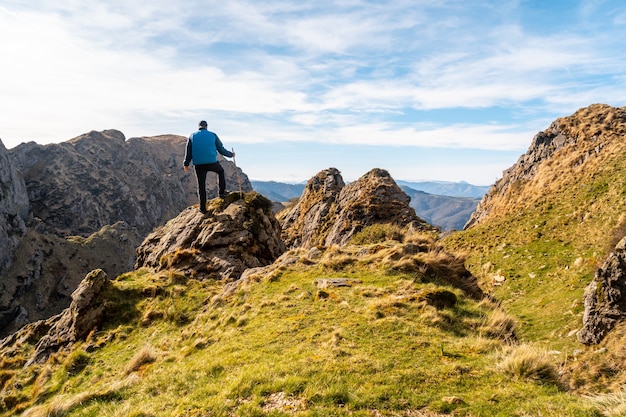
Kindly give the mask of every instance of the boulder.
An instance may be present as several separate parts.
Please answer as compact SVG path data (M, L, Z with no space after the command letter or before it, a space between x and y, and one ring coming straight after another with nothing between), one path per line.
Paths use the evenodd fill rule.
M577 334L579 342L588 345L599 343L616 325L620 321L626 317L626 236L616 246L614 250L605 261L601 268L597 270L593 280L587 287L584 294L584 304L583 327Z
M308 181L302 194L297 203L292 207L280 213L279 217L283 230L283 238L287 247L311 247L324 244L324 240L332 224L327 220L333 217L336 210L336 201L345 184L339 171L335 168L328 168L318 173Z
M295 205L279 214L279 218L283 227L283 238L287 246L291 248L299 247L310 248L317 246L345 245L352 236L368 226L375 224L390 224L402 227L410 225L416 229L435 230L435 228L418 217L413 208L409 205L410 197L403 192L386 170L373 169L354 182L345 185L339 171L333 167L322 171L309 180L301 197Z
M135 268L147 267L156 271L163 270L176 270L197 279L215 279L238 280L246 269L269 265L285 251L285 246L280 237L280 226L272 211L272 202L255 192L249 192L241 199L239 193L232 193L224 199L214 199L209 203L208 212L204 214L194 207L189 207L167 223L150 234L138 248Z

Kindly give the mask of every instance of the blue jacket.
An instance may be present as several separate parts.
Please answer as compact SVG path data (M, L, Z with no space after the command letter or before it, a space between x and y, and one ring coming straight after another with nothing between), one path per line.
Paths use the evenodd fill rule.
M227 157L232 157L233 153L225 149L218 136L214 133L205 129L199 129L199 130L191 134L187 141L185 158L184 161L184 166L188 166L192 160L194 165L212 164L217 162L217 152Z

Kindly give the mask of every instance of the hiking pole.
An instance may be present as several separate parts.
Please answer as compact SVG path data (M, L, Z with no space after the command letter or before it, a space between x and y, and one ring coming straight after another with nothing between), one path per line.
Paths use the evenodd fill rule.
M233 161L235 168L238 180L240 194L240 198L244 199L243 198L243 194L242 189L241 180L240 176L239 171L236 164L234 148L230 148L232 149L233 157Z

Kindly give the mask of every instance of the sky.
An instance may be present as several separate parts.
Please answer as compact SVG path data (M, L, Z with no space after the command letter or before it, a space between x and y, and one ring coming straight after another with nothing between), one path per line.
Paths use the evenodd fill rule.
M475 185L491 185L527 150L535 134L547 128L552 121L596 102L619 107L626 105L626 56L623 45L626 34L626 3L622 0L411 0L382 1L350 0L325 1L279 0L156 0L146 1L108 0L0 0L0 140L9 150L23 142L60 143L93 130L118 129L128 138L166 134L190 135L204 119L228 149L235 149L237 165L253 180L300 182L331 166L340 170L345 181L353 181L373 168L387 169L396 180L465 181Z

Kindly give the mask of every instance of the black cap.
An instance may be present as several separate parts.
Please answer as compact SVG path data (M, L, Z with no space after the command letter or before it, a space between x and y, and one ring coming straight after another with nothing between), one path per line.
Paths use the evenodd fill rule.
M207 126L207 122L203 120L199 122L199 127L206 128Z

